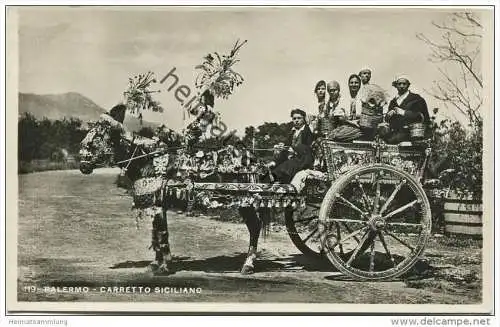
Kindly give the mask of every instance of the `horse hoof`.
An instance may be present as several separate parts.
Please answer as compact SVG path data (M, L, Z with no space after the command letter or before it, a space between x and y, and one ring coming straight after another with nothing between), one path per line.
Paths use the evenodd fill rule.
M245 265L242 267L241 274L245 275L249 275L254 273L254 267L249 265Z
M153 272L154 272L158 271L159 267L158 263L154 262L152 263L150 263L148 267L148 271Z
M167 265L163 264L159 266L156 272L156 275L168 275L173 274L173 271L169 269Z

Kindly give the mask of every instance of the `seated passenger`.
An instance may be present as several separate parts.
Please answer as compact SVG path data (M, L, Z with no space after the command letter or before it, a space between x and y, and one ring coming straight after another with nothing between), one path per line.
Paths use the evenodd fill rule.
M326 103L326 83L324 80L320 80L315 84L314 91L316 98L317 103L313 107L317 106L318 110L318 114L313 114L306 117L306 121L309 125L312 131L315 138L324 136L321 130L321 126L318 124L318 120L323 112L325 111Z
M418 122L423 122L424 126L430 126L430 118L426 102L420 95L413 93L409 91L410 82L408 78L404 76L396 78L392 85L397 89L398 95L390 101L387 113L385 119L389 125L389 129L380 136L389 144L395 144L406 141L410 141L409 125Z
M362 108L362 104L360 99L361 79L357 74L351 74L348 79L348 85L350 96L350 109L349 118L351 121L358 120L361 113Z
M332 113L330 118L331 124L331 129L327 135L329 139L340 142L348 142L360 138L362 135L356 120L356 111L353 112L354 107L343 102L341 102L340 89L339 82L333 81L328 84L327 90L330 95L329 107ZM349 114L347 113L347 109L349 110ZM358 88L359 90L359 83Z
M324 80L316 82L315 89L315 94L317 99L318 107L318 114L313 116L314 119L309 122L313 128L314 136L322 138L326 136L328 132L332 129L331 127L333 123L333 113L338 105L338 91L339 89L337 81L332 81L327 84ZM327 90L329 94L329 98L326 102L326 95L325 90Z
M305 122L306 114L302 109L295 109L291 111L292 121L293 125L287 145L281 144L278 147L279 150L276 157L277 157L275 162L270 163L269 167L274 167L271 171L271 182L289 183L298 171L311 168L313 164L313 158L311 146L313 141L313 135L309 127Z

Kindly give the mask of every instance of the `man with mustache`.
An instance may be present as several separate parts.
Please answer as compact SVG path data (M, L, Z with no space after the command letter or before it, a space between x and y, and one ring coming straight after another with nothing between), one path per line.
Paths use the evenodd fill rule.
M409 91L410 81L408 77L404 75L398 77L393 81L392 85L397 89L398 95L390 101L385 119L389 124L389 132L385 135L383 137L386 142L390 144L396 144L410 139L408 125L417 122L422 122L428 127L430 123L430 118L426 102L420 95L413 93Z

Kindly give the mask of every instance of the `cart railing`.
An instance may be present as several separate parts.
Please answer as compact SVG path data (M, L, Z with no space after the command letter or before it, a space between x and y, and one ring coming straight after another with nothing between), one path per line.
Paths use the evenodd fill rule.
M430 154L430 149L429 142L425 141L418 144L407 142L396 145L386 144L378 140L374 141L356 141L349 143L337 142L329 140L323 140L321 144L327 168L328 175L331 180L335 180L343 174L357 167L364 165L378 163L383 163L400 168L414 176L419 180L421 179Z

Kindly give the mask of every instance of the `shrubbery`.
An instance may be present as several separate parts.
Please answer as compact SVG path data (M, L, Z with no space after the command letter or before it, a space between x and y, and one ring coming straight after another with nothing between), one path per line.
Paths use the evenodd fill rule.
M482 160L483 154L483 133L481 120L470 129L466 129L463 125L455 121L443 120L437 128L437 135L434 147L434 151L437 155L446 160L446 164L447 168L455 170L450 174L446 184L450 189L461 196L471 195L475 198L481 198L483 190L483 164Z
M29 113L24 113L18 121L18 172L25 173L35 171L59 169L70 168L74 168L75 165L64 164L67 155L74 157L78 154L80 142L87 135L88 130L82 126L82 121L74 118L58 120L53 121L46 118L39 120Z

